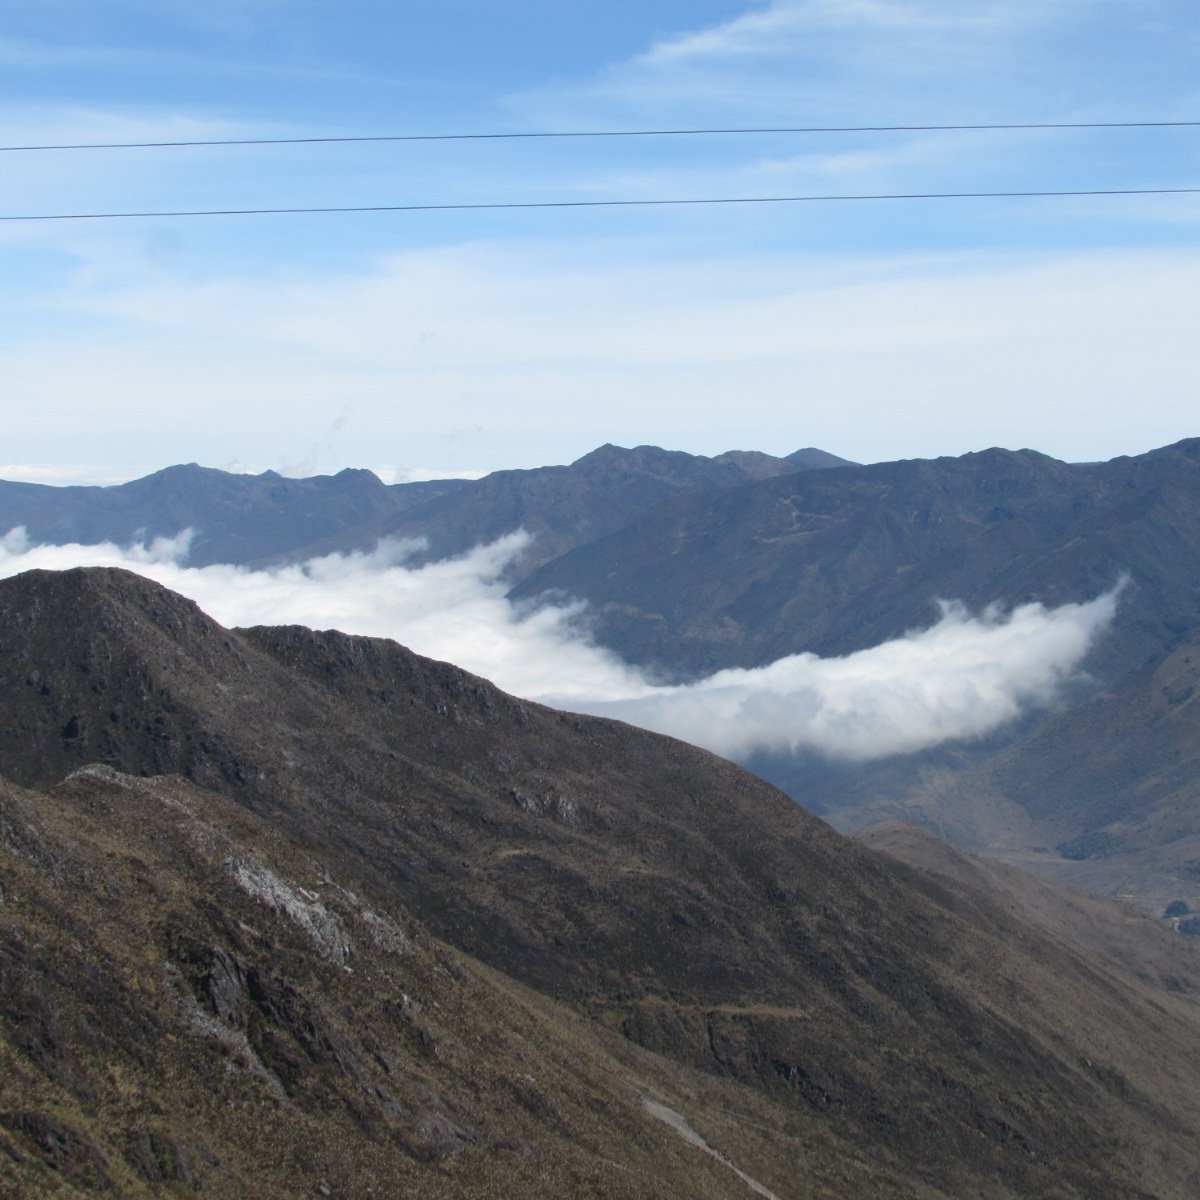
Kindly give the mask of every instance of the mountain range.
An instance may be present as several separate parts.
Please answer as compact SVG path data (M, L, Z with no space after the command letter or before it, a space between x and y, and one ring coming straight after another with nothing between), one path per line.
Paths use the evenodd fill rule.
M189 562L270 563L368 547L380 538L420 539L416 563L454 555L521 527L535 537L508 570L511 598L525 607L568 596L587 601L594 638L626 659L666 679L689 680L723 668L759 666L790 654L845 655L933 623L940 598L975 607L1088 600L1126 580L1114 626L1095 646L1067 706L1034 713L993 737L853 770L795 758L750 762L800 802L848 830L895 817L922 824L966 848L999 854L1049 874L1158 907L1175 900L1200 908L1191 688L1200 598L1200 440L1188 440L1143 455L1072 465L1032 451L989 450L960 457L857 465L810 448L784 458L744 451L707 458L648 447L602 447L567 466L498 472L481 479L386 486L367 471L299 481L178 466L116 488L62 488L0 483L0 529L24 525L30 541L124 541L195 530Z
M127 571L29 572L0 582L0 1190L15 1196L74 1195L874 1197L1192 1197L1200 1185L1200 959L1193 941L1116 903L1077 896L955 851L908 827L884 826L851 841L736 765L669 738L516 700L483 680L385 641L288 626L226 630L185 599Z
M800 450L783 459L756 452L731 452L712 458L642 446L631 451L606 445L568 466L497 472L478 480L453 479L385 485L371 471L347 469L335 475L293 480L269 470L259 475L239 475L191 464L170 467L129 483L110 487L54 486L0 480L0 530L24 527L31 541L52 544L147 541L195 530L188 560L195 566L223 563L246 565L289 559L298 560L333 551L369 547L383 537L426 537L430 543L429 557L448 557L523 527L537 537L530 565L616 529L634 517L682 494L732 486L801 470L843 465L845 460L815 449Z

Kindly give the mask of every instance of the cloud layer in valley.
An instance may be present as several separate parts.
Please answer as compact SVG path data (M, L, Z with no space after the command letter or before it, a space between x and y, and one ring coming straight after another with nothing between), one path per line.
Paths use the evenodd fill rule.
M724 670L691 685L655 688L642 695L603 700L586 697L545 697L549 702L599 715L607 715L700 744L734 760L757 752L815 751L833 758L858 761L914 752L946 741L984 736L1030 709L1051 704L1115 613L1116 589L1089 602L1049 609L1035 602L1006 613L995 606L975 615L959 603L942 603L940 619L934 626L844 657L823 659L809 653L786 657L762 668Z
M842 760L863 761L986 735L1034 707L1051 705L1115 614L1119 588L1088 602L1052 608L1028 603L1008 613L993 607L975 615L957 603L944 603L936 625L838 659L795 654L758 669L727 670L688 685L664 686L590 641L581 602L520 609L505 600L504 570L529 542L521 531L455 559L419 566L408 565L419 542L382 542L372 552L330 556L265 571L222 565L195 568L185 565L191 532L143 546L31 546L18 529L0 540L0 577L35 568L125 567L194 599L210 615L225 625L298 624L394 639L425 655L457 663L518 695L575 711L611 716L686 740L737 760L756 752L812 751Z

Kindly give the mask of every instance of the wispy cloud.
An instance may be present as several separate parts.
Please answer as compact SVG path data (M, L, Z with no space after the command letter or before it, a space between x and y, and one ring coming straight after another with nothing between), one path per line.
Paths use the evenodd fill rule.
M1114 119L1177 112L1195 87L1175 71L1151 71L1151 64L1163 58L1162 38L1146 8L1103 0L969 0L774 0L753 5L732 19L670 35L586 78L560 79L510 98L513 111L561 126L633 124L821 126L926 124L986 121ZM1121 44L1124 70L1114 74L1108 45ZM1028 158L1044 167L1056 161L1034 145ZM1097 40L1095 27L1102 23L1107 37Z
M134 476L125 471L115 471L97 465L8 463L0 465L0 480L58 486L85 485L106 486L123 483Z
M10 102L0 105L0 142L11 145L43 145L89 143L197 140L266 136L279 132L280 126L265 122L248 122L202 112L187 112L171 106L148 104L103 107L85 104L47 105L14 104ZM32 163L53 161L48 157L14 158L12 162ZM76 156L71 160L77 165L88 160Z
M360 73L307 63L282 61L265 53L247 53L242 43L247 31L247 6L211 5L197 6L174 3L169 7L158 4L148 7L142 24L156 26L156 19L168 14L176 19L167 23L167 30L178 29L178 41L156 27L159 38L95 39L76 35L70 16L64 15L56 28L47 27L42 36L0 36L0 65L11 71L64 71L134 72L152 79L175 75L239 80L269 78L286 83L344 83L361 81ZM199 35L215 35L205 49L183 49ZM260 5L259 19L269 18L268 5ZM278 14L275 21L285 21L288 17Z
M136 461L240 462L254 446L271 446L275 467L307 460L314 470L379 463L383 454L452 471L566 461L603 442L655 443L711 454L739 445L777 452L812 443L861 461L1027 444L1064 458L1094 459L1151 448L1194 433L1194 397L1200 370L1178 347L1188 344L1191 300L1200 284L1200 256L1179 250L1047 256L921 256L833 261L816 255L721 257L681 262L597 262L597 249L566 243L542 250L481 246L390 256L370 271L279 280L230 277L197 284L151 272L74 287L62 300L71 321L47 344L14 326L0 342L0 369L12 404L7 427L11 457L38 461L124 460L131 430L137 430ZM343 411L353 412L335 439L336 462L311 457ZM177 414L168 426L160 419L165 396ZM62 428L62 405L74 412L71 431ZM121 397L119 411L94 397Z
M373 472L386 484L397 484L419 482L425 482L450 478L469 480L481 479L486 472L476 471L459 471L449 472L433 468L400 464L392 466L372 468Z
M504 598L503 569L529 542L520 531L454 560L413 568L406 565L419 542L381 543L373 552L322 557L304 564L259 571L227 566L185 567L190 531L147 547L35 547L17 530L0 540L0 576L36 567L58 569L79 565L125 566L191 597L225 625L298 623L396 639L425 654L451 661L491 679L510 692L572 710L616 717L740 758L760 750L816 753L861 762L988 734L1033 707L1052 704L1114 616L1118 592L1054 609L1028 603L1008 614L995 608L973 615L960 605L946 603L935 626L841 659L790 656L759 670L729 670L685 687L664 686L590 641L584 605L572 603L517 609Z
M905 191L918 175L925 190L985 188L993 187L998 174L1017 156L1015 136L956 131L920 134L882 143L867 139L857 146L853 142L823 147L816 143L789 153L769 139L749 148L737 159L714 158L704 161L667 161L580 177L571 185L578 198L649 199L816 195ZM1020 177L1007 176L1008 186L1017 187ZM1030 138L1022 135L1023 148L1028 150ZM949 164L959 164L946 175Z
M1029 6L1013 3L999 4L976 0L970 6L910 0L778 0L719 25L659 42L634 61L649 65L669 64L688 60L739 57L774 58L796 52L799 40L820 31L836 30L861 37L905 33L994 31L1019 24L1028 17Z

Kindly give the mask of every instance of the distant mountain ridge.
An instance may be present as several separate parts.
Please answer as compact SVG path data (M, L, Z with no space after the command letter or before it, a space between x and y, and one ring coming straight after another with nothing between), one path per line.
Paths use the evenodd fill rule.
M125 484L106 487L61 487L0 481L0 526L4 531L23 526L32 542L55 544L112 542L123 546L160 537L173 537L189 526L197 531L188 561L198 566L220 563L244 564L301 552L309 543L338 535L346 529L374 523L467 484L465 479L385 485L371 471L347 469L335 475L292 480L271 470L255 476L233 474L192 463L168 468Z
M809 447L783 460L756 452L733 451L711 458L643 446L626 449L606 444L568 466L497 472L478 480L452 479L386 485L368 470L347 468L336 475L294 479L269 471L256 475L239 475L191 464L170 467L126 484L104 487L55 486L0 481L0 534L22 525L33 542L94 544L109 541L121 545L177 534L188 526L196 530L188 562L197 566L221 563L244 565L368 547L383 536L430 537L433 558L456 554L524 526L537 537L536 562L614 529L632 516L684 492L728 486L785 473L844 465L845 460Z
M586 598L594 610L596 637L632 661L691 677L731 666L757 666L799 651L835 656L871 646L937 619L936 599L959 599L975 607L1037 600L1050 605L1093 598L1129 573L1133 587L1122 606L1121 635L1102 644L1096 663L1109 678L1139 665L1183 634L1200 614L1200 441L1188 441L1141 456L1099 464L1066 464L1031 451L990 450L957 458L913 460L790 475L679 499L532 572L513 588L514 597L526 601L546 591Z
M684 497L706 495L781 476L845 465L843 461L819 451L803 450L784 460L758 452L732 451L710 458L647 446L626 449L609 444L598 448L568 466L494 472L466 488L399 515L382 535L427 538L430 559L453 556L522 528L534 536L532 544L511 571L516 578L572 549L587 545L639 519L650 519L661 507Z

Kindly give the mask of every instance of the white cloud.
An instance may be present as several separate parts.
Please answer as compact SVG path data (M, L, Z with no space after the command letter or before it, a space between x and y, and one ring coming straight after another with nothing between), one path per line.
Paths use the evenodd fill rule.
M4 560L19 560L29 552L31 545L25 527L17 527L8 531L0 541L0 553ZM24 569L18 566L17 570Z
M123 483L137 476L148 473L147 469L134 469L129 471L115 470L108 466L73 464L48 464L10 463L0 465L0 480L32 483L53 486L83 485L106 486Z
M476 480L483 477L486 472L476 471L446 471L420 466L399 465L395 466L373 468L373 473L386 484L411 483L450 479Z
M992 30L1015 21L1023 6L1017 3L995 4L975 0L968 5L940 2L919 3L912 0L775 0L764 8L756 9L727 22L658 43L636 61L650 65L674 63L690 59L717 59L729 57L774 57L795 53L799 40L818 31L839 30L863 36L894 35L899 32L952 32Z
M778 53L780 36L797 32L807 21L806 6L793 3L773 3L766 8L749 12L722 24L660 41L634 61L648 65L678 62L685 59L702 57L707 58Z
M969 0L774 0L752 6L733 19L666 37L588 79L557 81L511 99L514 108L567 127L585 120L625 120L645 126L671 120L694 127L714 124L829 125L933 123L1006 118L1002 115L1041 109L1042 119L1097 101L1092 74L1086 77L1086 94L1075 84L1080 62L1067 54L1104 0ZM1123 24L1137 24L1138 16L1114 10L1105 14L1115 37Z
M157 109L141 106L136 109L102 108L80 104L57 106L29 106L0 103L0 143L8 145L34 145L159 142L269 136L266 130L278 127L233 121L204 114L192 114L165 107ZM80 157L62 155L63 168L79 170ZM47 151L21 160L26 163L55 161ZM103 155L96 158L103 164Z
M566 243L546 250L476 246L389 256L370 271L273 281L229 277L204 285L151 277L96 286L64 298L73 321L50 341L11 333L0 346L10 452L33 462L91 454L121 462L134 444L139 461L230 463L269 446L275 465L305 462L311 471L378 462L385 455L459 471L569 460L604 442L653 443L710 454L738 445L782 453L813 443L859 461L1027 445L1071 460L1142 451L1195 433L1194 406L1200 366L1179 348L1190 344L1192 299L1200 285L1200 254L1184 249L1058 254L865 257L834 262L814 254L722 256L683 262L597 262L596 251ZM312 454L342 412L332 460Z
M395 639L428 656L453 661L520 694L534 697L560 687L584 693L599 685L606 693L645 686L639 675L612 656L591 646L578 628L582 605L563 605L521 614L503 598L508 585L500 578L507 565L528 543L528 536L518 532L458 559L410 569L404 564L424 544L419 541L384 541L373 552L325 556L300 565L257 571L226 565L186 568L187 532L172 544L163 538L151 547L83 546L29 546L21 531L12 531L0 545L0 576L30 569L65 569L78 565L125 567L194 599L208 613L225 625L298 624Z
M811 655L791 656L761 669L724 671L690 686L663 686L588 640L584 606L574 603L519 610L504 599L503 569L529 542L519 532L450 561L413 568L406 565L420 542L383 542L371 553L327 556L299 565L256 571L231 566L185 567L190 531L143 548L30 546L20 530L0 540L0 577L31 568L60 569L78 565L124 566L185 594L225 625L296 623L397 639L420 653L454 662L519 695L575 710L613 716L697 743L729 757L744 757L756 750L812 750L838 758L866 760L987 734L1034 706L1051 704L1114 615L1117 593L1051 610L1032 603L1007 614L991 609L975 616L949 603L936 626L843 658L823 660Z
M693 685L657 688L644 696L605 701L561 696L554 702L594 714L616 716L649 729L693 741L735 760L759 751L793 753L812 750L835 758L860 761L922 750L946 741L983 736L1012 721L1029 708L1050 705L1115 613L1116 591L1085 604L1068 604L1052 610L1033 603L1005 613L993 608L974 616L959 604L943 604L941 620L933 627L841 658L821 659L809 654L788 657L758 670L725 670Z
M195 535L195 529L188 528L171 537L163 536L157 537L147 543L129 545L123 552L129 562L143 567L152 566L172 566L186 561L190 553L191 544Z

